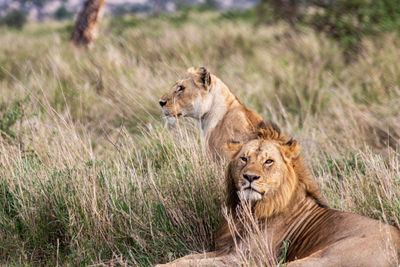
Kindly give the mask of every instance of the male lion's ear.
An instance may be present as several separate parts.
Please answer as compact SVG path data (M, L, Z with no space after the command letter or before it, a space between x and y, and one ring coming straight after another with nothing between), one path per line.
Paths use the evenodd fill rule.
M227 155L230 160L234 158L241 149L243 147L243 143L242 143L238 141L229 141L225 146L225 150Z
M299 156L300 152L300 146L295 139L291 139L286 143L285 143L283 147L284 147L284 151L285 157L290 158L288 159L293 159Z
M209 71L206 68L202 67L198 68L200 69L195 70L194 68L190 68L188 69L188 73L192 75L195 83L200 87L204 87L204 89L208 90L211 85L211 75Z

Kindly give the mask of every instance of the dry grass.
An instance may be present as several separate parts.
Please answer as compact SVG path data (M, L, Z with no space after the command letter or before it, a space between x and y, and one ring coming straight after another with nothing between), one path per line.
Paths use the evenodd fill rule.
M254 28L247 20L226 20L213 12L179 17L123 21L131 27L117 27L109 20L104 22L102 33L96 48L88 53L72 48L67 41L70 28L63 24L31 25L21 33L0 29L0 226L0 264L83 265L96 264L149 265L170 260L190 252L212 249L215 230L222 216L221 205L223 198L223 165L210 162L199 145L198 134L190 120L181 121L182 125L170 130L163 128L157 100L189 66L206 66L223 80L248 107L275 121L302 144L304 153L331 206L337 209L359 213L400 226L400 155L397 147L400 134L400 59L399 36L390 34L374 39L364 39L364 51L356 61L346 65L339 45L307 29L300 33L294 33L284 25Z

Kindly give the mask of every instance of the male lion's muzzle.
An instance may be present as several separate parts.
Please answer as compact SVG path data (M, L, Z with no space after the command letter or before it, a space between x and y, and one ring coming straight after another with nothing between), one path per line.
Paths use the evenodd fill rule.
M243 177L244 179L249 181L250 183L254 181L259 179L260 177L260 176L253 174L249 174L245 173L244 175L243 173Z
M245 173L241 176L244 178L242 183L241 186L241 190L240 190L242 193L244 198L248 200L259 200L266 193L264 192L260 192L255 184L255 181L259 180L260 176L255 174L249 173Z

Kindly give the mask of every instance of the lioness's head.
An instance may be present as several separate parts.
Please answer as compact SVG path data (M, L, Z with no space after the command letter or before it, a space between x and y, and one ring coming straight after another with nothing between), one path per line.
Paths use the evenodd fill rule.
M211 73L203 67L196 69L192 68L188 69L186 77L177 81L167 93L163 95L159 101L159 103L162 108L163 113L166 117L177 118L188 116L188 117L199 118L209 109L211 104L209 93L212 81Z
M286 183L293 183L293 173L293 168L291 164L292 159L299 155L299 147L296 141L292 140L286 140L286 138L272 138L271 134L273 133L278 137L279 132L271 129L268 133L264 130L259 133L259 137L244 144L230 145L237 147L232 149L237 151L229 165L229 169L232 181L237 192L244 199L250 201L257 201L274 195L276 191L281 189Z

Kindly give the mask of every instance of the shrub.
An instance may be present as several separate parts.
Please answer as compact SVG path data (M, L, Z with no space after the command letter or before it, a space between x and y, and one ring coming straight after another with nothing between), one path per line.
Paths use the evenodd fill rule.
M242 20L251 22L254 21L254 17L255 9L239 10L230 9L220 15L220 18L223 19L235 21Z
M360 43L361 37L365 35L377 34L383 31L398 31L400 28L400 7L395 0L375 0L377 1L365 0L350 1L340 0L333 0L318 4L318 11L309 17L307 22L315 29L337 39L344 48L351 51L358 50Z
M69 19L72 17L72 13L67 10L65 6L60 6L62 7L58 8L54 14L54 18L58 20L62 20Z
M190 5L183 3L177 3L177 9L182 12L188 12L192 11L196 12L204 12L208 11L217 10L219 7L219 5L217 1L211 0L206 0L205 2L200 4L194 5Z
M18 121L18 120L22 118L23 114L23 109L22 107L23 103L27 101L28 99L24 100L21 100L15 101L10 105L5 104L7 103L0 103L0 134L3 138L8 140L10 141L15 138L17 137L17 135L12 129L12 128Z
M299 2L301 1L295 0L263 0L258 4L257 9L257 17L258 17L257 21L260 23L271 23L271 22L283 19L290 23L293 27L300 17Z
M334 39L338 40L346 52L354 52L359 50L361 37L367 35L371 35L386 31L398 31L400 28L400 7L397 0L356 0L352 1L342 0L329 0L325 1L305 0L300 1L290 0L264 0L259 3L256 10L257 20L260 23L271 23L280 20L286 20L292 27L296 27L300 24L310 26L319 32L323 32Z
M17 28L18 29L22 29L27 19L26 20L26 15L23 11L15 9L6 14L0 21L0 24L3 24L9 27Z

